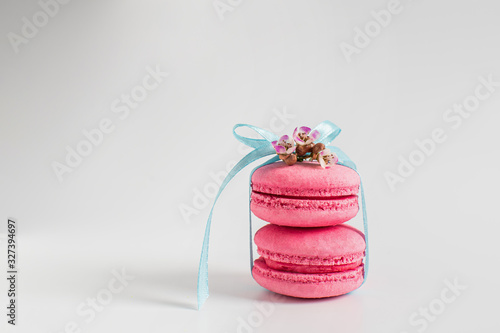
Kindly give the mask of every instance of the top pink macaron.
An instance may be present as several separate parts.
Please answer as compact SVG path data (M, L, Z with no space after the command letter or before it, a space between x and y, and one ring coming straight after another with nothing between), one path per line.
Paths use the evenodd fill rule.
M360 178L356 171L338 164L327 168L322 168L319 163L311 162L302 162L289 166L281 161L258 168L252 175L251 209L254 214L265 221L282 226L309 227L331 226L339 224L349 220L355 216L359 210L357 193L360 185Z

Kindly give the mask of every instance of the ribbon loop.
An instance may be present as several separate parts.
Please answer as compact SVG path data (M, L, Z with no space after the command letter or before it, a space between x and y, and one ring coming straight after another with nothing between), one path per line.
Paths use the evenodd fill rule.
M316 142L321 143L328 145L340 134L341 130L340 128L331 122L327 120L322 122L316 126L313 130L315 130L319 131L320 135L320 136L316 141Z
M263 157L276 154L276 152L271 142L280 139L277 135L262 128L246 124L238 124L233 127L233 134L237 140L254 149L240 160L231 170L225 178L220 187L210 211L207 221L200 260L198 276L198 287L197 291L198 307L199 310L209 296L208 279L208 258L209 240L212 216L215 205L221 193L233 177L249 164ZM320 136L316 142L322 143L326 146L339 135L341 129L329 121L323 121L313 129L320 131ZM368 241L367 237L368 233L366 211L363 186L361 182L360 190L366 246L364 279L363 284L366 279L369 259L368 252ZM338 164L343 165L352 169L357 172L355 163L341 150L337 147L329 147L338 156L339 160ZM256 139L242 136L235 132L239 127L246 127L251 129L258 133L263 139ZM253 214L249 210L250 236L250 266L253 267L253 242L252 223L251 218ZM277 155L260 165L251 172L250 179L254 171L261 166L275 162L279 160Z
M275 134L266 130L252 125L244 124L236 124L233 128L233 134L237 140L248 146L254 148L258 148L264 145L271 143L273 141L278 140L278 136ZM261 135L265 139L255 139L242 136L236 133L236 129L242 127L246 127L251 129Z

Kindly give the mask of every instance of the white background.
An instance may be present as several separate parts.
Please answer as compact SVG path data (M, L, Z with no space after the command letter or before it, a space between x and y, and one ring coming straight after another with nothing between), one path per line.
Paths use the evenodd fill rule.
M354 45L355 30L373 21L371 11L387 9L387 1L235 1L221 19L211 1L74 1L60 6L59 11L15 52L7 34L22 34L23 16L30 20L41 8L37 1L4 0L0 5L0 215L4 234L7 216L18 219L19 265L18 324L12 332L64 332L66 324L75 322L81 332L419 332L498 332L498 222L500 86L456 128L442 118L447 109L473 95L480 75L500 82L499 5L493 1L401 1L401 11L348 62L340 47L343 42ZM356 160L365 185L370 226L371 272L364 287L343 297L312 301L274 297L250 278L248 256L248 167L232 181L220 199L214 213L210 253L210 298L200 312L196 310L196 273L209 204L193 193L214 188L210 173L222 173L229 162L239 160L245 151L230 134L234 123L247 123L290 134L297 125L313 126L328 118L344 130L334 142ZM115 128L60 182L51 164L64 163L67 146L74 149L85 138L81 131L95 129L104 117L111 120ZM383 174L397 171L400 156L406 159L418 149L414 141L428 139L435 128L442 128L447 138L392 192ZM124 120L111 110L111 103L141 84L149 66L170 73ZM116 269L135 278L91 319L76 312L89 299L103 294ZM454 301L439 309L441 294L453 280L466 287ZM412 314L432 305L443 312L422 324L411 325ZM5 308L7 285L2 277L1 332L7 331ZM197 213L185 218L180 211L188 206ZM284 112L293 116L279 119ZM360 226L359 215L353 224Z

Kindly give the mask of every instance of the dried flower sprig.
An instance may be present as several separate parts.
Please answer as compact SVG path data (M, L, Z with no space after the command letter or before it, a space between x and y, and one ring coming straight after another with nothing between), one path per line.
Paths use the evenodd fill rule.
M290 139L288 135L284 135L277 141L273 141L272 144L278 155L280 159L284 161L288 165L292 165L297 162L297 156L293 153L296 151L296 147L294 144L294 140Z
M311 132L311 128L304 126L300 127L298 127L294 130L293 137L294 141L299 145L308 145L310 144L320 136L320 135L319 131L315 130Z
M338 157L328 149L324 149L318 153L318 160L320 164L323 168L336 164L338 161Z
M292 165L297 162L308 161L318 161L321 167L325 168L335 164L338 162L338 157L328 149L327 149L323 143L314 143L314 141L320 137L320 133L316 130L312 131L309 127L304 126L295 128L292 136L293 140L287 135L282 136L279 140L271 142L280 159L284 161L288 165Z

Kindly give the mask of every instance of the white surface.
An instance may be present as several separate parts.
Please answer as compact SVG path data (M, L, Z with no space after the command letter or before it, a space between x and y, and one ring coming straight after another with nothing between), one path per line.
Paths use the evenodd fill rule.
M447 109L474 93L480 75L500 81L499 5L491 1L407 1L388 26L348 63L340 50L341 42L353 42L355 26L362 27L372 20L369 12L386 8L386 1L243 1L220 21L211 1L73 1L66 5L16 54L6 37L9 32L21 33L23 16L30 17L41 9L36 1L2 1L0 9L0 89L0 215L4 229L7 217L16 217L19 224L19 321L13 332L63 332L66 324L74 320L83 332L371 332L418 332L420 325L412 326L408 318L421 307L436 303L448 281L457 280L467 288L431 322L424 332L499 331L495 301L500 295L498 284L498 163L500 88L455 130L442 118ZM202 311L196 311L196 273L208 208L207 204L187 221L180 213L181 204L193 206L193 191L213 182L209 172L223 172L228 162L242 158L242 149L230 133L233 124L243 122L290 134L296 126L316 124L328 118L344 130L335 142L358 163L367 192L372 261L369 279L363 287L350 295L319 301L304 301L287 298L276 299L252 280L249 272L247 235L247 168L228 186L215 209L210 252L211 296ZM407 158L415 149L414 140L428 138L436 127L443 128L448 139L392 193L383 175L397 170L399 154ZM96 128L103 118L109 118L116 128L60 183L50 163L64 160L67 146L74 148L84 137L81 130ZM110 110L114 100L134 89L155 65L170 75L124 120ZM76 312L81 303L101 293L113 278L113 270L124 269L135 278L89 323ZM285 109L295 116L284 123L275 115ZM255 324L244 330L240 320ZM265 302L265 314L255 302ZM6 285L0 285L4 301Z

